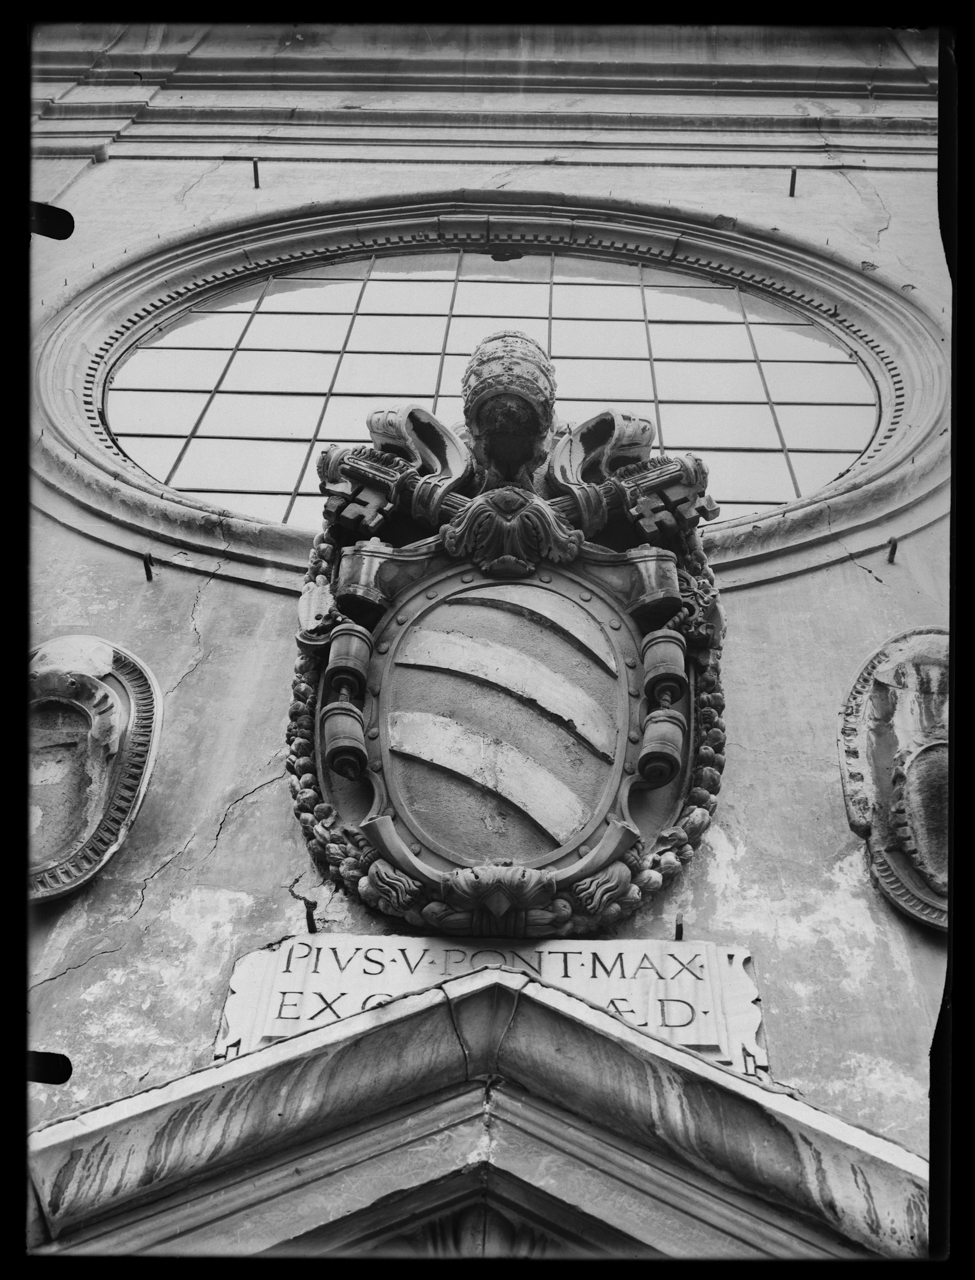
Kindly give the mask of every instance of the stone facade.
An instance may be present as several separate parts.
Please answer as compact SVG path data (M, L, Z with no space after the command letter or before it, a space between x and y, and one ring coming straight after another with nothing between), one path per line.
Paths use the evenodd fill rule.
M438 1107L498 1073L511 1134L519 1106L533 1108L535 1154L547 1148L557 1106L596 1136L563 1151L594 1251L680 1254L677 1228L658 1236L631 1225L657 1201L643 1182L629 1223L615 1214L609 1182L587 1199L585 1178L652 1108L646 1081L684 1072L700 1131L682 1140L664 1114L630 1131L628 1187L663 1141L670 1176L695 1180L695 1227L683 1256L735 1256L738 1248L703 1225L720 1195L762 1218L766 1256L820 1256L850 1250L906 1257L923 1250L922 1170L928 1151L928 1057L944 991L946 936L905 914L874 884L863 829L848 824L850 757L836 754L837 729L867 660L895 638L947 628L950 282L938 227L937 35L881 29L71 25L35 29L33 199L71 212L70 238L33 237L34 405L33 646L84 634L134 656L158 685L165 714L139 816L111 859L75 891L31 906L30 1047L68 1056L74 1070L66 1085L31 1084L33 1248L180 1251L137 1226L142 1203L123 1188L103 1239L92 1225L110 1213L93 1164L81 1182L66 1173L89 1119L118 1153L155 1151L159 1195L185 1197L213 1131L153 1145L152 1099L202 1097L232 1070L293 1083L320 1039L329 1064L369 1040L395 1046L401 1020L431 1017L429 1055L415 1030L409 1068ZM547 251L705 272L791 306L846 337L879 389L880 431L847 473L806 498L701 529L728 625L721 664L727 744L719 807L681 877L603 935L627 942L687 938L747 951L760 999L770 1078L745 1084L687 1051L651 1041L537 982L518 1005L555 1058L571 1024L578 1042L571 1086L523 1046L484 1071L462 1068L441 1014L458 995L450 985L214 1067L234 964L291 934L421 936L418 928L373 910L313 868L288 796L285 731L301 590L314 530L243 517L168 488L133 465L107 436L102 395L116 359L195 295L319 255L456 250L460 244L502 256ZM264 1215L241 1252L333 1250L463 1254L471 1230L501 1253L583 1249L558 1210L559 1182L532 1182L530 1149L491 1163L491 1189L429 1204L427 1235L373 1228L370 1205L411 1185L376 1148L376 1194L351 1194L338 1212L360 1225L319 1238L309 1189L293 1229ZM730 1124L717 1163L703 1160L722 1089L758 1110L791 1153L743 1173L744 1120ZM235 1169L259 1171L270 1204L278 1158L290 1165L305 1099L280 1132L237 1135L220 1194L231 1197ZM812 1192L800 1128L830 1168L850 1145L868 1153L864 1185L891 1213L875 1230L847 1177ZM357 1092L348 1076L345 1114L314 1120L325 1146L367 1130L386 1095L381 1071ZM461 1171L483 1136L472 1129L458 1146L444 1137L423 1181ZM641 1084L604 1096L604 1072L640 1062ZM381 1105L403 1109L411 1095L404 1075ZM513 977L452 979L486 983L503 1005ZM201 1227L199 1251L238 1251ZM423 1113L432 1132L453 1133L452 1122Z

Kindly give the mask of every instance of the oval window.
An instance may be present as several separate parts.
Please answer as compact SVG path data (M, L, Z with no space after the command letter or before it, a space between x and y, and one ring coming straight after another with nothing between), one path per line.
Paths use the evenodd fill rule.
M663 450L695 453L706 461L722 520L762 512L813 493L847 470L869 445L878 424L877 387L852 348L800 313L727 283L672 270L548 253L495 262L487 253L465 252L373 258L281 272L205 301L144 339L113 371L105 402L107 423L119 448L147 473L192 498L265 521L316 529L322 514L315 463L324 442L367 442L366 417L374 408L417 402L451 426L462 420L459 382L476 343L497 330L518 329L538 341L555 362L560 422L579 423L607 406L654 419Z

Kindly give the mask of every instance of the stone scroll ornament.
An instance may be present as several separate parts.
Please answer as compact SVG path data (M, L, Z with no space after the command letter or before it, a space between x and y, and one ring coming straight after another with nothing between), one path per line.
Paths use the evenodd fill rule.
M948 633L932 626L896 636L871 656L860 672L840 716L839 755L850 828L866 840L871 876L881 891L894 906L914 920L940 930L948 929L948 696L949 692Z
M31 900L42 901L62 897L90 881L118 851L137 815L149 783L162 725L162 696L152 673L128 651L91 635L71 635L49 641L31 652L29 679L29 851L28 890Z
M725 737L719 663L724 621L697 527L720 513L706 493L707 470L698 458L651 455L652 423L609 409L572 429L554 421L554 369L540 347L521 333L502 331L481 342L463 375L464 424L450 430L417 405L370 414L372 446L327 448L319 460L325 527L315 539L299 609L301 626L288 734L294 808L318 870L370 906L428 931L470 936L545 937L598 933L629 915L682 871L710 823L723 770Z

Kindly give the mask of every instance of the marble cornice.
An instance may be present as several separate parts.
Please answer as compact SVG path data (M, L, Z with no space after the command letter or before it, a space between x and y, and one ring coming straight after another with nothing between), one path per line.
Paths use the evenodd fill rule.
M765 1203L772 1223L793 1222L826 1232L817 1246L830 1252L829 1237L889 1258L925 1256L926 1162L898 1146L825 1113L774 1087L761 1086L630 1028L621 1020L519 973L493 969L449 980L438 988L406 996L319 1031L310 1032L36 1130L30 1137L30 1169L42 1213L52 1237L66 1245L99 1220L108 1231L117 1215L161 1214L174 1197L199 1184L194 1213L205 1212L208 1181L235 1169L246 1178L263 1162L280 1160L359 1123L381 1128L382 1113L401 1108L394 1132L402 1143L405 1114L422 1111L423 1100L441 1091L502 1079L544 1105L558 1107L654 1158L660 1156L741 1196L758 1216ZM772 1254L790 1256L780 1239ZM490 1162L491 1143L477 1148Z
M522 92L555 87L586 91L713 93L718 83L722 92L751 96L779 92L818 98L835 95L935 98L938 69L936 34L879 27L820 27L664 25L586 26L532 24L428 25L281 24L135 24L43 25L36 29L32 61L37 80L83 77L88 84L130 83L134 71L154 83L216 87L270 84L278 88L343 86L382 89L416 86L515 87Z
M142 124L204 125L214 123L269 125L328 126L350 131L393 125L417 130L441 127L477 126L481 128L617 130L673 133L700 132L813 134L821 146L823 133L930 137L938 132L938 118L919 105L916 115L863 113L802 116L788 112L755 114L695 111L674 112L577 110L490 110L465 108L458 103L458 109L429 109L418 106L413 98L406 98L400 108L359 107L331 109L306 106L275 106L273 99L252 104L194 103L181 105L169 99L159 102L125 99L122 89L118 98L107 101L35 99L34 105L43 121L69 121L125 118Z

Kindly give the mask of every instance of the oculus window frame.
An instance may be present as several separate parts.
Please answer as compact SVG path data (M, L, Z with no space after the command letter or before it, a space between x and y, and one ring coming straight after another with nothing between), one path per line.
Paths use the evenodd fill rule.
M717 227L698 217L611 202L501 192L363 204L334 205L310 216L281 216L192 239L120 268L72 298L39 334L34 396L38 507L59 507L56 517L71 523L68 508L80 506L113 523L213 557L219 550L230 571L279 590L297 590L276 572L302 569L307 555L307 529L235 514L155 481L116 448L102 408L107 380L122 358L155 332L208 299L252 282L259 290L268 276L327 264L465 249L502 257L546 253L642 265L647 280L656 268L700 277L702 284L735 283L759 312L762 298L803 316L853 350L879 390L879 426L870 444L847 471L810 495L766 511L723 521L705 534L715 569L760 565L763 577L795 572L795 552L812 549L934 498L947 489L949 372L946 335L909 298L814 250L741 228Z

